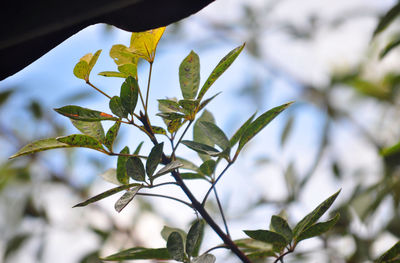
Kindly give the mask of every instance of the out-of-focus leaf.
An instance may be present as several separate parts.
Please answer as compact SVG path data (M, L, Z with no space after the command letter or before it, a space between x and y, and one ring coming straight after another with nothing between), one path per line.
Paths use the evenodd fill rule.
M126 162L126 169L128 176L137 181L145 181L145 170L142 161L137 157L129 157L127 161Z
M281 235L286 239L288 245L289 242L290 243L293 237L293 234L291 229L287 221L283 218L279 216L273 215L271 219L270 229L275 232L276 232Z
M124 190L128 189L132 187L138 186L141 184L131 184L127 185L124 185L113 188L95 196L89 199L74 206L72 207L83 207L87 205L98 201L115 194Z
M271 231L265 230L244 230L245 234L254 239L260 241L267 243L272 244L275 250L279 251L284 248L287 244L286 238L277 233Z
M259 132L273 120L278 115L292 104L292 102L290 102L274 108L266 112L260 116L250 124L248 126L244 132L243 133L239 141L239 145L237 151L237 153L241 151L241 150L244 146L249 141Z
M216 156L220 154L220 152L216 149L214 147L208 146L208 145L192 141L183 140L181 143L193 150L199 153L206 154L210 156Z
M135 148L134 154L138 155L140 152L141 148L144 143L143 141L141 142L140 142L136 149Z
M399 241L392 247L381 256L377 261L377 263L390 263L388 262L394 263L399 262L400 258L400 241Z
M400 3L398 3L395 5L380 19L378 24L374 31L373 35L374 37L385 29L400 13Z
M114 114L121 118L127 118L128 114L128 111L123 107L121 102L121 98L117 96L115 96L111 98L109 102L109 107L113 114Z
M120 183L124 184L128 184L129 182L129 176L127 175L126 166L126 162L128 158L127 156L118 156L117 165L117 178ZM129 150L128 146L125 146L121 151L120 153L123 154L129 154Z
M237 130L230 140L230 144L232 148L233 146L239 141L242 136L244 132L251 123L254 118L256 114L255 112L241 127Z
M87 135L77 134L67 136L59 137L56 138L57 142L58 141L69 145L75 147L82 147L89 148L97 150L101 150L105 151L101 143L93 137Z
M210 87L226 70L234 61L244 48L245 44L244 44L229 52L217 65L212 72L202 87L197 97L197 98L200 102L201 100Z
M389 87L378 83L374 83L361 79L357 78L353 78L353 79L347 81L346 84L350 85L352 87L357 91L362 94L365 95L378 99L383 100L390 100L391 98L391 93Z
M214 144L211 140L199 125L200 122L205 121L215 123L215 120L211 112L205 110L201 115L196 121L194 124L193 129L193 140L196 142L200 143L205 144L212 147L214 146ZM209 155L203 154L199 154L200 158L204 161L210 159Z
M93 121L112 120L118 120L118 118L106 113L89 109L78 106L70 105L55 109L56 112L67 117L71 119L85 121Z
M15 91L11 90L8 90L0 92L0 105L4 104L12 94Z
M247 257L252 260L257 260L264 259L268 257L276 257L276 253L272 250L268 250L270 251L259 251L253 252L246 254Z
M400 45L400 35L398 35L391 41L390 41L380 53L379 55L380 59L382 59L390 52L395 48Z
M161 143L154 146L151 151L146 162L146 172L150 179L152 177L157 167L161 161L161 159L163 152L163 143Z
M212 160L208 160L204 162L203 163L199 168L201 172L208 176L211 176L213 174L216 167L216 161Z
M99 175L101 177L106 181L116 185L121 185L121 181L120 183L117 177L116 169L112 168L109 169L103 173Z
M128 51L129 51L151 63L154 61L155 54L157 45L165 30L165 27L160 27L160 28L149 30L144 32L132 33L130 44Z
M167 241L170 234L174 232L178 232L182 237L183 238L183 242L186 242L186 237L187 235L185 231L181 229L177 228L173 228L168 226L164 226L161 232L161 235L164 240Z
M339 219L339 214L335 214L337 215L333 218L325 222L315 223L317 224L312 225L306 229L300 234L296 240L297 242L320 235L330 230L336 223Z
M79 263L102 263L102 262L99 258L99 251L95 251L87 254L82 258L80 259Z
M271 251L272 249L272 245L264 242L259 241L254 239L249 238L245 238L243 239L235 240L234 243L240 248L242 248L246 250L265 251Z
M189 256L193 256L193 252L195 251L196 244L197 244L201 236L202 228L203 230L204 225L203 221L199 220L197 220L191 227L188 233L186 241L186 248L185 246L186 252Z
M178 261L183 262L185 257L184 250L183 238L182 237L178 232L172 232L169 236L167 242L167 248L169 253L174 260Z
M113 145L116 138L118 134L121 123L122 122L116 121L113 126L111 126L107 132L106 137L104 141L104 145L112 152L113 152Z
M167 249L165 248L156 248L152 249L142 248L131 248L109 256L104 258L102 258L102 260L107 261L119 261L128 260L147 259L164 260L168 260L172 259Z
M202 121L200 122L199 123L199 127L203 129L204 133L210 138L212 142L220 147L223 151L227 151L228 156L229 154L230 146L230 142L225 134L218 126L211 122Z
M185 99L194 99L197 94L199 86L200 80L200 65L199 56L195 52L191 51L187 57L181 62L179 69L179 78L181 90L182 94Z
M287 120L283 130L281 134L281 141L280 139L281 147L283 147L284 146L291 132L293 127L294 121L295 120L293 115L291 115Z
M178 161L172 161L159 170L154 176L154 177L158 177L162 175L166 174L173 171L174 170L183 166L183 164Z
M96 121L90 122L86 121L82 121L71 119L72 124L80 131L84 134L93 137L99 141L100 142L104 142L105 138L104 130L100 121Z
M156 115L163 118L163 119L170 120L181 119L185 117L183 114L172 112L160 112L162 113L157 113Z
M122 211L133 199L141 188L141 186L135 186L127 191L122 195L120 199L118 199L114 206L115 209L118 213Z
M193 263L214 263L216 260L215 256L211 254L204 254L198 257L193 260Z
M385 157L386 157L400 153L400 142L392 146L384 148L380 151L380 154Z
M19 234L10 239L6 244L4 255L4 260L6 260L10 254L11 254L15 251L16 251L29 239L30 235L28 234Z
M121 101L121 103L125 110L131 114L133 114L137 104L139 87L136 79L130 76L124 82L121 87L120 95Z
M180 173L181 178L185 180L190 180L201 179L205 179L205 176L201 174L197 173Z
M33 142L27 145L22 148L16 153L10 157L8 158L11 159L21 156L47 150L60 148L64 148L75 147L73 146L59 141L55 138L47 138L49 139L44 139L36 141Z
M339 194L340 190L334 194L327 199L323 202L315 209L301 220L295 227L293 230L293 235L296 240L302 232L314 224L329 208L333 203Z

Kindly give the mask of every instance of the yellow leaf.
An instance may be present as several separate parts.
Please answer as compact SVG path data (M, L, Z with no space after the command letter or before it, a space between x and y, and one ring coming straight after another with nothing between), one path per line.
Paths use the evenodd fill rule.
M161 28L153 29L148 31L136 33L132 33L131 39L130 46L127 50L146 60L151 63L154 61L155 53L157 45L165 30L165 27L159 27Z
M92 69L97 61L98 58L102 50L98 50L95 54L89 53L83 56L80 60L75 66L73 72L76 77L84 80L87 81L89 80L89 76Z

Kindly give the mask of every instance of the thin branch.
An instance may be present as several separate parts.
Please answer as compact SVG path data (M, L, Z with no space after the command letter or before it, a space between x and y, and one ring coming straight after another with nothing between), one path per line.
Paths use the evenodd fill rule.
M97 91L99 92L108 98L111 99L111 96L110 96L95 86L88 80L87 79L86 83Z
M216 249L224 248L225 249L229 249L229 248L228 246L224 244L225 245L219 245L211 248L204 252L203 254L206 254Z
M146 156L134 154L118 153L113 152L109 152L108 155L113 156L119 156L132 157L136 157L144 159L145 159L149 158Z
M224 213L219 197L217 193L217 191L215 187L213 189L215 197L217 201L218 207L223 221L226 232L226 234L230 237L231 237L230 234L226 219Z
M164 183L156 184L151 186L150 188L154 188L167 185L176 185L180 186L175 182L166 182Z
M191 119L186 127L178 141L173 149L171 156L175 156L174 155L176 151L176 150L181 142L186 133L193 122Z
M227 170L233 163L234 162L229 162L228 164L217 178L212 184L208 191L207 192L204 198L203 197L202 206L204 207L206 201L209 195L214 188L215 186L222 177Z
M177 198L170 196L163 195L159 194L145 193L137 193L136 195L146 196L159 197L173 200L181 203L193 209L193 208L192 204L189 203Z
M276 263L280 261L281 262L283 262L283 258L287 255L293 252L294 250L294 248L290 248L292 249L288 250L284 253L279 256L275 259L274 263Z

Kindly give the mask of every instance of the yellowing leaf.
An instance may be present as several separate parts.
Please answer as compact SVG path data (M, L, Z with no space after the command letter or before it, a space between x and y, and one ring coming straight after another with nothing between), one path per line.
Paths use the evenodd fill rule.
M76 77L84 80L87 81L89 80L89 76L92 69L97 61L98 58L101 52L101 50L97 50L95 54L89 53L82 57L79 62L75 65L73 72Z
M160 27L160 28L149 30L144 32L132 33L130 44L128 51L129 51L146 60L151 63L154 61L155 53L157 45L165 30L165 27Z

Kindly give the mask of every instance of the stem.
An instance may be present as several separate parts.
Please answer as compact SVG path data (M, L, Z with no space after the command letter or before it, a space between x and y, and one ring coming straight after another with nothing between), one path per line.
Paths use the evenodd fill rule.
M160 197L173 200L181 203L193 209L193 206L189 203L174 197L158 194L146 193L145 193L137 193L136 195L146 196L159 197Z
M214 187L213 189L215 197L217 201L218 207L223 221L225 228L226 234L230 237L229 229L227 223L222 206L218 195L217 192L216 188Z
M285 256L293 252L294 251L294 247L291 248L284 253L279 256L275 259L274 263L277 263L279 261L283 262L283 260L284 256Z
M203 254L206 254L216 249L225 248L225 249L229 249L230 248L225 245L219 245L214 247L213 247L204 252Z
M163 183L157 184L151 186L150 188L154 188L166 185L179 185L175 182L167 182Z
M171 156L174 156L175 154L175 152L182 140L189 128L193 122L191 119L186 127L178 141L173 149Z
M136 157L144 159L146 159L149 157L141 155L133 154L119 153L111 152L109 153L108 154L108 155L113 156L119 156L132 157Z
M147 110L149 95L150 85L152 70L153 62L150 62L149 74L148 81L147 89L146 94L146 102L144 108L146 117L147 115Z
M112 97L107 94L95 86L88 80L85 82L90 86L94 88L94 89L102 94L108 98L111 99Z
M234 162L229 162L228 164L217 178L212 184L208 191L207 192L204 198L203 197L202 206L204 207L206 201L209 195L214 188L217 183L227 170L233 163Z

